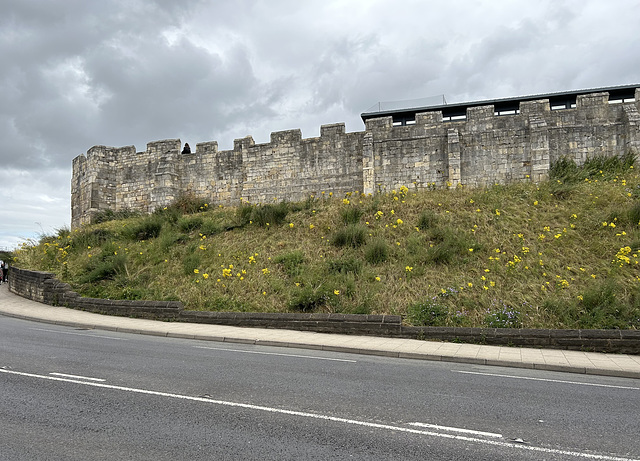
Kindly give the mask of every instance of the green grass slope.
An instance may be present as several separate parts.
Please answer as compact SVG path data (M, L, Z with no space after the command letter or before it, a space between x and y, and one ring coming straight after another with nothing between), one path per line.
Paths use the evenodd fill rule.
M356 191L337 198L328 193L298 203L278 202L227 208L185 197L151 215L104 212L98 218L99 223L71 232L65 230L25 244L16 253L14 263L24 268L51 271L85 296L126 299L180 300L191 310L400 314L412 325L550 328L607 328L636 329L640 327L640 180L631 157L589 160L581 169L565 158L553 165L551 179L541 184L523 183L479 189L417 190L410 184L385 194L365 196Z

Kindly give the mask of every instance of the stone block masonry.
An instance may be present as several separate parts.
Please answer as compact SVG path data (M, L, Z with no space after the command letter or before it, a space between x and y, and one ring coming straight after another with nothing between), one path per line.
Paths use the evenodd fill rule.
M635 100L611 105L608 92L577 94L575 106L554 110L548 99L528 100L519 103L519 109L503 116L492 104L469 107L463 120L443 120L442 110L427 110L416 114L414 124L395 126L392 116L366 119L365 131L346 133L343 123L322 126L320 137L304 139L300 130L273 132L269 143L256 144L251 136L235 140L233 150L219 151L217 141L198 143L193 154L182 155L180 139L150 142L145 152L137 152L134 146L120 148L95 146L73 160L72 192L71 197L72 229L91 222L92 215L101 210L119 211L126 209L148 212L167 205L180 195L189 193L216 204L236 205L242 202L270 203L276 200L296 201L331 192L338 195L348 192L377 193L406 186L415 188L468 186L480 187L526 180L537 182L546 179L552 162L565 155L582 164L587 158L599 155L614 156L640 152L640 88L635 88Z

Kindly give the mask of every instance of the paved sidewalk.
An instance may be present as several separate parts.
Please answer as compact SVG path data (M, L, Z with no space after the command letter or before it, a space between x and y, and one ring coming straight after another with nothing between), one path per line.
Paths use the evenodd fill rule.
M0 315L13 317L67 326L169 337L237 343L244 343L283 347L291 347L404 358L512 367L633 378L640 379L640 356L545 349L522 348L452 343L395 338L333 334L288 330L249 328L215 325L168 322L103 315L38 303L21 297L10 292L4 283L0 288Z

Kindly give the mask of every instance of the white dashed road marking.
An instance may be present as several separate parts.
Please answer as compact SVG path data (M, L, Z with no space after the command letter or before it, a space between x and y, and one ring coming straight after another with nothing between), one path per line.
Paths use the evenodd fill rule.
M1 373L48 380L73 383L88 386L114 390L204 403L286 415L290 416L335 422L339 423L391 431L408 433L500 447L505 448L538 452L549 454L607 461L640 461L639 459L635 459L565 450L540 447L479 438L433 431L422 430L387 424L383 424L337 417L327 415L275 408L257 405L226 401L203 397L199 397L106 384L52 376L21 372L0 368Z

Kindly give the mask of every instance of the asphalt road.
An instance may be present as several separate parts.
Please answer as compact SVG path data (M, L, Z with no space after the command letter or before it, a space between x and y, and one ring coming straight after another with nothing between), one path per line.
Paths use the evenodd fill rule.
M363 460L640 459L640 380L568 374L302 350L164 338L91 330L82 330L0 317L0 460L211 460L302 460L359 459Z

